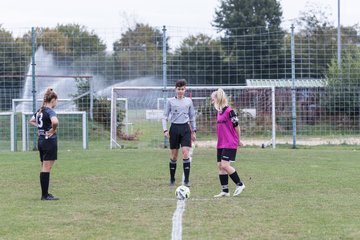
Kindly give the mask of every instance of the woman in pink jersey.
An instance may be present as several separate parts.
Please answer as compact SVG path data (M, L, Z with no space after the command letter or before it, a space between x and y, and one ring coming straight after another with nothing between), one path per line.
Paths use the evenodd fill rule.
M233 196L237 196L245 189L245 185L241 181L239 176L234 167L232 167L229 163L235 161L236 155L237 147L242 145L240 138L240 127L238 122L238 118L236 114L233 109L229 106L228 102L227 97L223 89L219 88L219 89L211 94L211 99L212 103L218 112L217 115L217 159L219 171L219 178L222 189L220 193L214 196L216 198L222 197L226 197L230 196L228 185L228 175L236 185L236 188Z

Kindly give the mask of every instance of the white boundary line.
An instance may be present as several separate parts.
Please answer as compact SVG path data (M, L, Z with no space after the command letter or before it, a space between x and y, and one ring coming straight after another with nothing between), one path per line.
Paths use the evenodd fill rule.
M182 217L185 210L186 204L186 200L177 200L177 207L173 215L172 222L172 240L181 240L182 238Z
M174 198L136 198L134 199L132 200L134 201L174 201ZM200 197L196 198L192 197L186 200L191 202L194 201L217 201L223 198L204 198Z

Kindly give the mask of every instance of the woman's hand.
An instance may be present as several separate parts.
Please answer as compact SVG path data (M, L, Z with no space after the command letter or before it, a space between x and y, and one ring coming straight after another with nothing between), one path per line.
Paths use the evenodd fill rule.
M52 127L50 130L46 132L46 136L49 138L55 134L56 134L56 129L55 131Z

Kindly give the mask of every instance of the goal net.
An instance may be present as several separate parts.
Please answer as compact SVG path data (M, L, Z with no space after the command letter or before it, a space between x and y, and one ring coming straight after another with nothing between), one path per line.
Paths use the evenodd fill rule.
M60 121L60 125L57 132L59 139L59 147L69 149L88 149L88 111L78 111L74 101L74 99L62 99L60 98L56 107L56 112ZM37 137L37 133L36 129L29 125L29 120L33 114L32 109L32 99L12 99L12 113L14 117L14 123L11 129L11 150L16 151L20 149L24 151L32 150L36 148ZM37 99L35 104L37 110L41 105L43 99ZM18 144L23 145L18 147Z
M86 149L88 148L88 138L87 117L87 113L84 111L75 111L71 112L56 112L57 116L59 119L61 124L57 131L57 134L60 141L58 141L59 148L66 149L66 148L71 149L79 148ZM27 151L32 150L36 141L37 137L32 130L33 128L28 122L31 117L34 114L30 112L22 112L22 132L21 136L22 142L22 150Z
M175 92L174 87L113 87L111 95L111 119L110 148L125 147L136 148L151 147L168 147L168 140L164 138L161 122L163 115L163 110L167 99L175 96ZM270 143L275 147L275 90L271 87L222 86L228 97L231 106L238 113L242 133L241 136L242 140L250 144L260 145L265 142ZM204 145L215 146L214 142L216 139L216 111L212 105L210 99L211 93L220 87L214 86L198 86L196 87L188 86L185 95L193 100L194 107L196 112L197 134L197 139L196 144L200 146Z
M0 150L11 150L14 148L13 144L13 140L12 138L13 134L12 132L14 128L14 116L13 112L0 112Z

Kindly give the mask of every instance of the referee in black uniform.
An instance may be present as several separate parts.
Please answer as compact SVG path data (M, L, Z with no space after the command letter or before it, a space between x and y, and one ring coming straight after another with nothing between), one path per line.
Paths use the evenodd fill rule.
M170 144L170 161L169 165L170 173L170 184L171 186L175 185L175 176L177 164L178 153L180 146L182 147L183 161L184 180L183 184L189 187L190 163L189 154L189 150L191 147L191 142L196 140L196 123L195 112L192 100L189 98L184 96L186 89L186 80L182 79L176 82L175 88L176 96L167 100L162 121L164 135L169 138ZM171 127L168 131L167 127L167 122L170 114Z
M44 95L42 107L33 115L29 122L33 126L38 128L38 148L40 155L41 166L40 179L40 184L42 193L41 200L57 200L59 199L48 192L50 179L50 172L53 165L57 159L57 138L56 131L59 123L56 112L52 109L56 107L58 98L56 92L52 88L48 88Z

